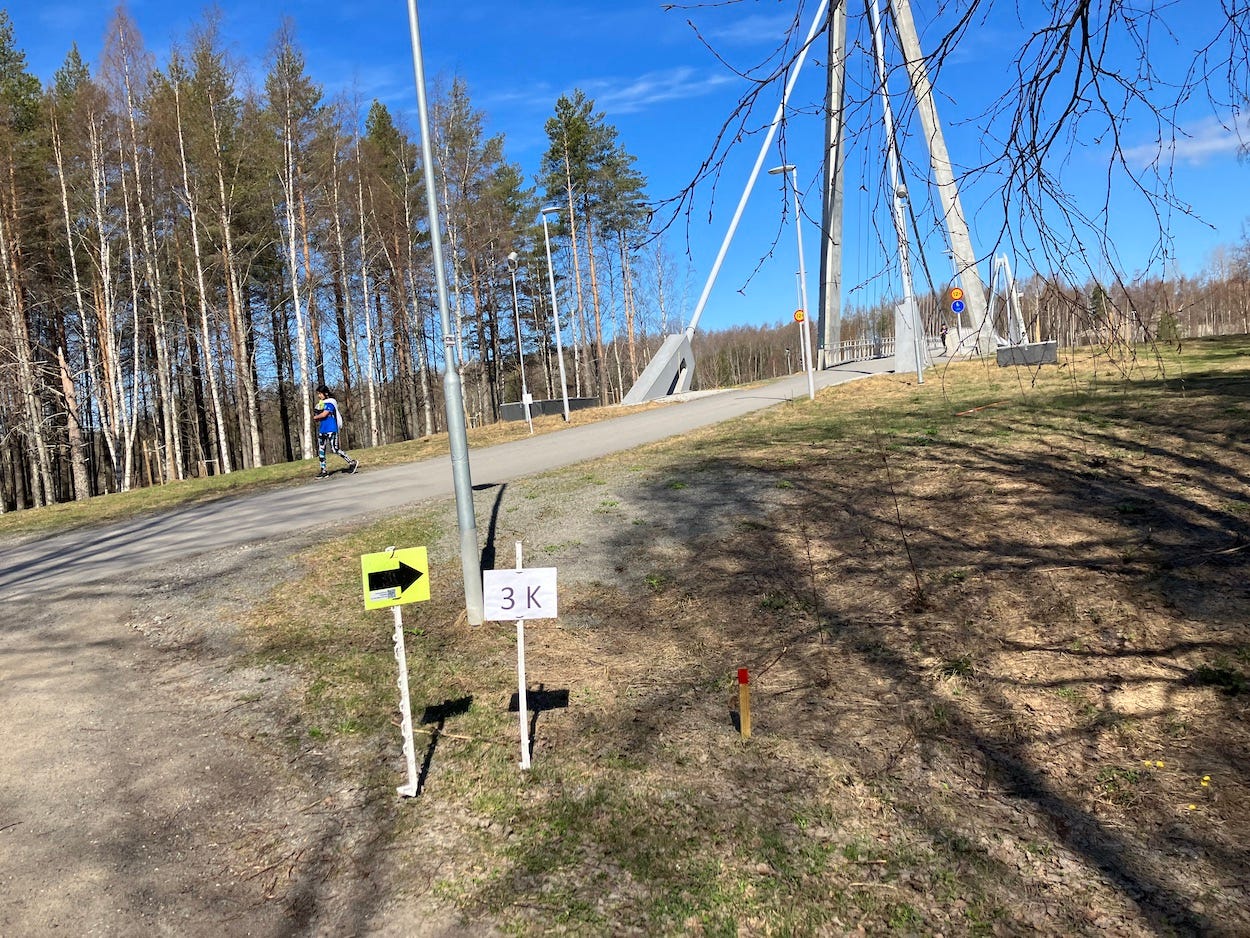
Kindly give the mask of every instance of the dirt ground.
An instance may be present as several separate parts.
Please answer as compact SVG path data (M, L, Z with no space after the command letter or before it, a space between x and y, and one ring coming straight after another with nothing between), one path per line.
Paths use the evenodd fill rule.
M1243 775L1250 751L1244 676L1249 650L1247 567L1249 453L1240 430L1221 436L1163 425L1150 440L1125 440L1113 429L1058 427L1027 446L994 446L1011 433L986 417L972 437L803 444L802 463L763 426L758 439L724 451L704 432L686 454L657 449L478 494L479 527L508 567L515 539L561 571L561 628L533 630L533 665L575 689L583 705L543 714L537 757L591 763L613 753L652 761L644 783L659 790L697 784L710 807L764 818L798 788L826 793L836 813L793 837L836 842L855 869L849 886L905 899L920 918L898 932L963 934L960 915L920 870L884 882L887 860L855 861L853 843L958 846L987 866L1002 914L991 931L1012 934L1250 934L1250 793ZM543 932L542 909L499 914L482 895L453 902L437 884L486 876L482 837L508 837L507 824L451 798L397 807L398 762L382 783L354 773L359 750L297 732L296 671L247 665L240 625L255 599L292 575L291 557L314 543L312 533L195 561L16 610L0 635L0 696L7 725L0 753L0 935L495 935L501 927ZM754 677L756 750L769 773L745 796L742 752L729 725L735 698L727 675L748 664ZM889 377L839 393L910 394L905 381ZM831 933L874 931L851 904ZM437 563L450 564L454 544L435 545ZM624 885L598 901L629 903ZM1245 429L1244 394L1230 420ZM414 815L395 840L397 811Z
M0 750L0 933L7 935L218 935L355 934L376 903L376 880L353 868L366 836L353 809L358 795L342 784L326 757L313 747L288 752L280 746L290 674L241 667L235 612L284 572L287 557L308 542L306 537L198 559L173 571L141 571L126 582L13 610L0 638L5 744Z

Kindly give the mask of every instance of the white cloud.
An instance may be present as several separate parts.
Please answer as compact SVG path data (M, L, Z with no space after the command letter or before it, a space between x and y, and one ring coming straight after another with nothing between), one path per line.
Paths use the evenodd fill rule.
M1215 158L1234 153L1250 139L1250 119L1239 117L1231 122L1222 121L1215 117L1210 117L1194 125L1176 128L1175 137L1124 149L1124 154L1129 163L1138 166L1166 165L1173 162L1196 166L1204 165Z
M737 80L734 76L726 74L698 74L694 68L684 66L667 70L646 73L620 86L607 81L596 81L585 86L587 91L595 100L596 108L610 115L636 113L656 104L676 100L688 100L713 93L720 88Z
M764 40L777 44L795 24L794 16L790 14L770 15L757 14L745 16L735 16L733 23L709 29L706 35L709 40L728 43L756 44Z
M695 68L683 66L667 70L649 72L633 78L608 79L600 78L578 80L561 89L548 82L534 82L523 87L513 87L488 93L482 99L488 111L502 110L549 112L560 94L567 94L577 87L593 100L595 110L604 112L610 120L621 115L642 112L655 105L671 101L688 101L714 93L725 85L737 81L736 77L728 74L699 74Z

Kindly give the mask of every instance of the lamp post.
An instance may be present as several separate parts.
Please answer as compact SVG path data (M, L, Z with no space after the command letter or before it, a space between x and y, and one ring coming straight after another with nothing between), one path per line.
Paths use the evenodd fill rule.
M518 360L521 380L521 394L524 413L530 433L534 433L530 407L530 397L527 387L522 341L517 294L516 275L518 267L518 257L517 252L513 251L507 255L507 262L510 270L514 312Z
M810 337L810 322L801 230L801 213L799 193L797 182L797 170L795 164L784 164L767 171L772 175L782 175L784 188L784 174L790 172L794 190L795 222L799 269L798 273L800 300L803 312L803 316L800 322L803 355L810 399L814 400L814 371Z
M548 224L548 215L558 213L558 207L550 206L540 209L543 225L554 323L558 363L560 377L564 420L569 421L569 409L566 374L562 348L561 326L559 317L555 282L550 243Z
M470 625L481 625L484 620L484 597L463 403L463 386L457 367L456 351L450 323L450 309L442 251L431 142L431 135L416 0L408 0L409 21L415 84L421 133L423 175L431 237L431 248L444 346L444 390L460 541L460 549L467 618Z

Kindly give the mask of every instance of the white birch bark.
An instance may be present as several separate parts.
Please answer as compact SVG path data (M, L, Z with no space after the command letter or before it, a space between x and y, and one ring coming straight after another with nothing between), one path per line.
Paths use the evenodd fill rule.
M161 406L164 441L162 469L165 479L181 479L183 475L182 463L181 430L176 416L177 404L172 385L172 364L165 321L161 269L157 262L158 248L154 231L149 219L143 181L143 152L135 114L137 110L129 58L123 55L120 60L126 113L130 137L130 160L134 181L143 249L143 267L149 290L150 313L156 356L157 395ZM140 346L136 327L136 349Z
M222 133L215 102L210 91L208 101L215 155L214 166L218 193L217 215L224 242L223 263L225 267L231 343L234 355L236 386L242 400L241 426L245 428L249 459L244 464L255 467L263 464L260 442L259 410L253 364L248 346L246 325L244 319L244 301L233 243L233 229L232 202L228 196L222 157L223 150Z
M19 389L25 412L28 433L34 457L31 491L35 501L35 507L41 507L54 501L50 458L43 426L41 407L38 398L34 362L31 355L30 342L20 286L17 281L18 271L16 248L6 206L0 209L0 264L3 268L4 301L9 313L14 353L18 369Z
M129 387L130 400L126 410L131 416L124 429L122 491L129 491L133 484L134 464L134 443L137 433L138 396L141 378L142 344L139 339L139 322L140 298L137 272L139 264L133 236L134 221L131 213L130 194L126 176L123 172L121 179L123 221L127 258L127 268L131 294L131 324L132 348ZM124 166L124 144L119 126L117 143L120 164ZM124 384L120 391L124 396L126 388Z
M336 250L339 260L338 266L339 288L342 293L344 324L347 334L347 352L349 360L345 365L356 377L356 387L361 388L361 371L356 333L356 320L352 298L351 286L347 271L348 263L342 220L342 201L338 161L335 157L331 162L331 213ZM336 136L335 145L337 157L338 141Z
M68 188L66 181L66 168L58 116L54 105L51 112L50 130L65 232L67 252L69 256L73 296L84 346L84 356L90 384L99 386L99 372L96 351L96 340L87 318L84 286L79 272ZM71 448L74 453L72 460L75 483L75 499L89 498L91 486L80 488L79 468L78 463L85 458L81 446L75 449L72 437L75 429L81 429L81 409L75 406L72 417L79 422L77 427L71 428ZM68 369L63 362L62 367L63 376ZM83 480L87 480L85 464L83 470ZM71 381L67 394L74 389Z
M293 103L290 98L290 84L284 84L287 100L282 102L282 131L283 163L281 179L284 201L284 215L286 227L286 256L296 322L297 346L297 359L299 370L302 423L301 446L301 458L307 460L313 457L312 440L311 392L310 386L308 354L308 337L300 294L300 277L296 201L298 194L296 182L296 161L293 120Z
M175 118L184 190L183 194L189 215L192 248L200 317L201 342L205 363L204 370L208 378L217 444L218 468L221 473L229 474L232 468L218 378L214 365L215 359L209 321L206 281L199 232L198 202L191 183L188 163L186 157L179 84L175 82L173 88L175 103Z
M358 168L357 179L357 202L359 229L359 254L366 350L369 425L372 446L378 446L382 442L379 430L378 400L376 382L371 299L364 199L363 164L360 154L360 139L357 135L356 148Z
M115 325L116 307L108 210L108 172L100 116L96 114L88 123L89 149L96 272L94 293L95 319L94 328L100 356L101 430L108 451L113 484L119 484L122 477L120 445L128 419L125 409L125 396L122 390L120 367L121 352Z

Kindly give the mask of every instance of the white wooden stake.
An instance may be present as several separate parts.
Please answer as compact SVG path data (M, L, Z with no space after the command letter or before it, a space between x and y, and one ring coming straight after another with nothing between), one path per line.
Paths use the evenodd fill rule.
M518 704L521 750L521 769L531 768L529 732L524 646L524 618L516 619L518 668ZM516 544L516 571L522 570L522 544L519 540Z
M413 729L407 664L403 630L401 606L392 606L394 622L394 649L398 667L398 683L401 699L403 746L407 770L408 783L396 789L402 797L415 797L417 793L418 780L413 739Z

